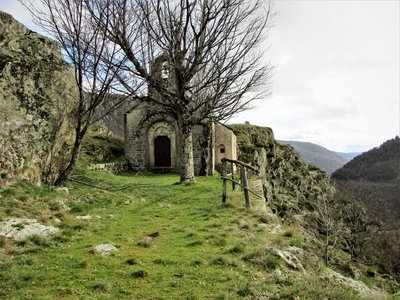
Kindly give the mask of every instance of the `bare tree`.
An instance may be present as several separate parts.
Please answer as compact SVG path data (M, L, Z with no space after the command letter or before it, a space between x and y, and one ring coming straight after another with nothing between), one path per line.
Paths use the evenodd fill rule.
M342 236L347 250L350 254L352 260L358 260L364 253L365 246L377 235L381 228L381 224L372 221L368 216L365 208L361 205L360 198L356 199L356 193L353 197L345 198L343 200L340 208L342 217L344 224L344 228Z
M124 81L132 77L146 83L150 90L157 92L145 94L142 100L158 107L165 113L170 114L176 121L180 130L180 182L194 181L192 127L208 119L218 121L225 120L248 107L251 102L269 93L269 80L271 76L271 64L263 62L263 52L259 46L264 39L271 25L272 9L270 4L263 9L260 0L97 0L85 0L89 7L93 16L112 42L120 47L127 59L123 66L124 76L118 76L125 88L130 89L130 85ZM157 76L151 65L157 59L163 60L162 76ZM168 77L168 84L162 77Z
M76 165L82 142L92 118L99 105L104 101L111 90L118 87L115 83L124 59L121 57L119 48L108 40L98 22L94 22L92 16L88 11L84 0L21 0L24 6L28 8L34 17L34 21L58 41L67 60L73 67L75 75L74 79L78 88L79 96L78 109L76 113L75 139L69 162L56 179L55 184L60 185L64 183ZM107 16L100 14L97 16L103 18L103 25L108 26Z
M342 235L343 231L343 225L340 214L338 203L335 198L330 195L322 195L317 199L313 202L314 210L312 215L317 225L317 229L324 239L324 257L325 265L329 266L329 254L331 249L335 247L339 239Z

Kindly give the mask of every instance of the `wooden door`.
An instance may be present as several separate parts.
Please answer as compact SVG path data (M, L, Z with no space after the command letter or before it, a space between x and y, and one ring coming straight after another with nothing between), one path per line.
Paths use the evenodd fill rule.
M155 163L155 167L171 167L171 144L170 139L166 136L157 136L154 141L154 147Z

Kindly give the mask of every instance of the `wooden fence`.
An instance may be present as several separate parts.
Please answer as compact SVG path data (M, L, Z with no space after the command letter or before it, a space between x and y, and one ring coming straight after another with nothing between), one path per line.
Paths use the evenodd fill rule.
M263 198L254 192L249 188L248 179L248 173L247 168L253 171L258 172L257 168L241 161L225 158L221 160L222 164L222 175L221 179L223 180L223 185L222 202L225 206L227 195L227 181L232 181L232 190L236 189L236 185L241 186L244 191L245 203L247 209L251 208L251 202L250 193L251 193L258 197ZM235 177L234 166L237 165L240 169L240 181L236 181ZM228 163L230 166L230 174L228 174Z

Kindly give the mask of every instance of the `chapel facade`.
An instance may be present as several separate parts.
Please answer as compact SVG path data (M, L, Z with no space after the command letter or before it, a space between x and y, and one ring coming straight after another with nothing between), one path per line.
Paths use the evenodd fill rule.
M180 161L179 148L181 150L179 132L177 122L170 116L154 105L143 103L136 107L125 113L124 119L125 133L125 155L130 164L130 167L135 170L162 172L179 172ZM221 163L221 158L225 158L237 159L237 143L235 133L228 127L218 122L209 121L206 121L193 127L193 151L195 175L213 175L217 166ZM170 76L172 76L166 66L165 60L161 57L154 62L152 66L152 72L164 80L171 80ZM149 94L154 93L149 86Z

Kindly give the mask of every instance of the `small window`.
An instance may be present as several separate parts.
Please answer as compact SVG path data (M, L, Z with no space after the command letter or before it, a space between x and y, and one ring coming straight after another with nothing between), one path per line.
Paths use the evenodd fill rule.
M162 67L161 74L162 79L168 79L169 77L169 68L168 63L169 62L165 61L162 63Z
M220 146L219 150L220 148L220 153L225 153L225 147L224 146Z

